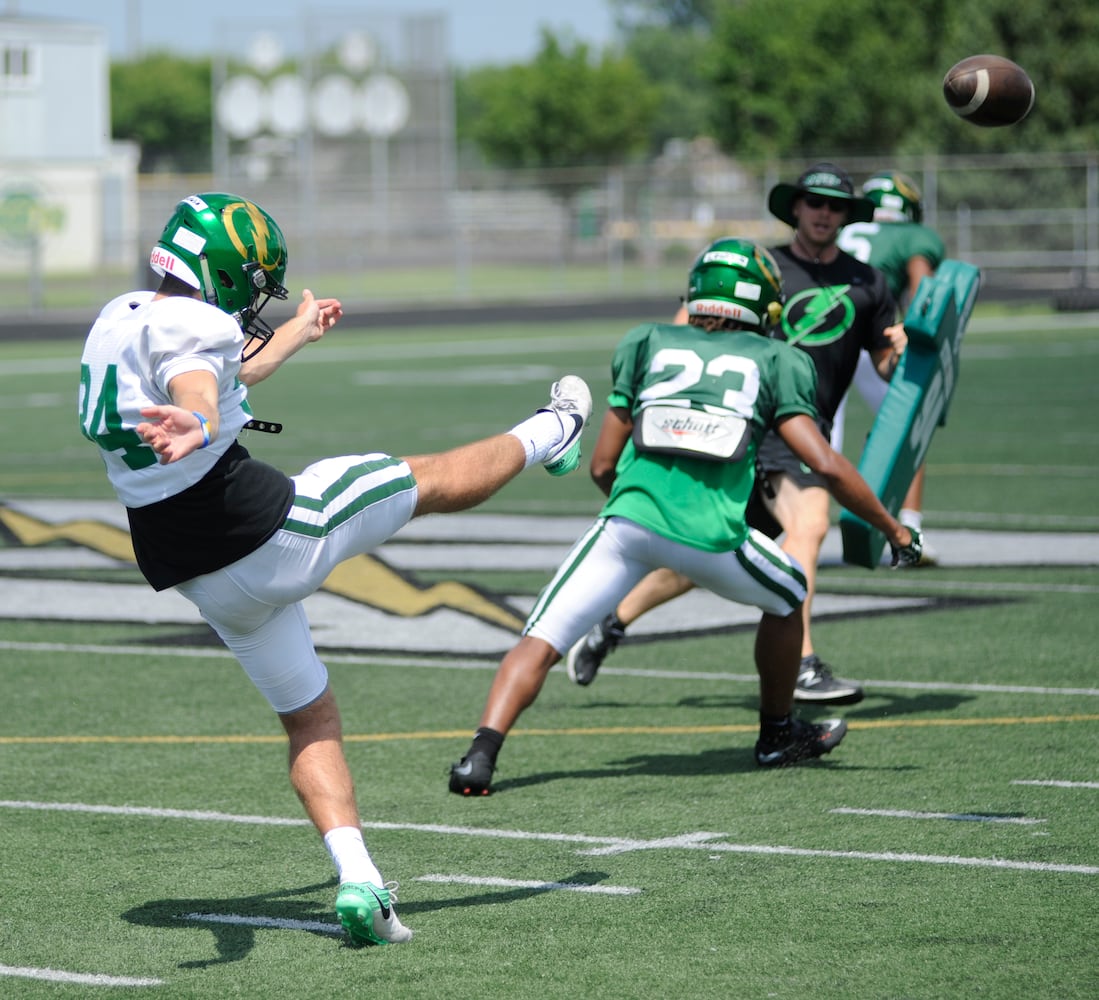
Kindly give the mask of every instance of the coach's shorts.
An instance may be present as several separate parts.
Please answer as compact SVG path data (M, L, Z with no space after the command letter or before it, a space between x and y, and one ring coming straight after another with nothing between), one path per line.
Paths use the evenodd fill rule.
M803 488L814 486L827 488L825 480L808 468L789 448L776 432L770 430L764 437L757 452L757 472L761 469L763 473L782 472ZM822 432L827 440L831 429L829 425L828 430L821 427Z
M329 458L313 464L292 478L296 497L282 526L262 547L225 568L180 584L176 589L195 604L203 616L230 649L276 712L284 714L302 709L320 697L327 685L327 670L316 654L302 600L317 590L340 562L378 547L412 518L417 500L417 485L406 462L381 454Z

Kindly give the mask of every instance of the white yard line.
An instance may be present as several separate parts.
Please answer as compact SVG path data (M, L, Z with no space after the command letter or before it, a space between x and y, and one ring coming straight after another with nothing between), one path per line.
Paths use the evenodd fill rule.
M828 810L831 814L923 820L940 820L1027 825L1045 824L1048 820L1022 817L1002 816L978 813L926 812L907 810L871 809L839 807Z
M543 891L567 891L603 895L632 895L640 893L642 889L634 887L535 880L525 880L465 875L428 874L423 876L414 877L413 881L437 884L453 884L510 888L522 888Z
M80 985L118 987L141 987L162 985L164 981L156 978L141 978L113 976L104 974L90 974L44 968L23 967L0 965L0 976L4 977L21 978Z
M1046 687L1040 686L955 683L940 681L909 681L863 678L864 685L883 689L896 688L913 690L1083 697L1099 697L1099 688ZM399 655L325 654L324 659L329 663L416 667L450 670L497 670L498 658L431 658ZM138 646L0 641L0 650L49 653L61 652L150 657L150 648L144 644ZM644 678L698 680L758 684L758 675L721 672L602 667L600 675ZM171 657L232 659L231 654L217 647L168 648L160 647L155 650L157 656Z
M194 912L178 915L177 919L197 922L289 930L301 930L336 935L341 935L343 930L340 924L320 921L309 921L259 916L248 916L233 914L203 913Z
M1099 782L1079 782L1060 780L1014 780L1010 783L1017 785L1024 785L1067 788L1099 789Z
M1099 876L1099 866L1017 861L995 858L932 855L902 852L867 852L800 848L782 845L739 844L718 840L726 834L699 831L659 838L643 839L444 825L383 822L364 822L364 829L417 832L446 835L522 841L536 841L583 845L576 853L592 856L606 856L647 850L702 850L707 852L876 861L1005 869L1027 872L1052 872ZM184 819L245 824L284 825L309 825L306 819L247 816L213 812L71 803L0 800L0 809L58 811Z

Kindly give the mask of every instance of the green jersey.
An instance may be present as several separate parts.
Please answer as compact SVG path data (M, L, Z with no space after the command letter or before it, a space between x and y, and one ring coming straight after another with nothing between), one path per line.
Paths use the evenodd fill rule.
M779 418L802 413L816 420L816 373L808 354L790 345L746 330L708 333L691 325L643 324L628 332L616 349L612 361L613 385L608 404L630 411L635 431L620 455L611 492L601 514L625 517L666 538L706 551L730 551L740 547L748 534L745 511L755 477L755 455L760 440ZM707 436L723 441L708 452Z
M871 222L849 224L840 231L838 243L841 248L856 258L877 268L884 272L895 299L899 302L903 300L908 288L907 262L913 257L921 256L927 259L933 271L938 268L945 256L945 246L938 234L924 225L911 222Z

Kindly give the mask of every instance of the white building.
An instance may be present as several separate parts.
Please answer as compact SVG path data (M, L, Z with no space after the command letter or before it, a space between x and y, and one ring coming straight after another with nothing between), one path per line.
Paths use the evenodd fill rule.
M112 267L131 267L136 259L137 207L136 181L139 152L135 145L111 140L108 44L106 30L96 25L36 17L13 15L0 17L0 274L84 273Z

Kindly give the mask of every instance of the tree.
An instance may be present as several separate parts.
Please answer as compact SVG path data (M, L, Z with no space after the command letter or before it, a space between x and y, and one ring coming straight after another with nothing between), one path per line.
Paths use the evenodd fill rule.
M655 93L631 59L606 52L595 60L586 44L563 41L544 29L540 49L532 63L475 69L462 79L460 105L460 134L475 145L492 165L514 168L558 168L623 163L645 148L655 104Z
M724 149L740 157L889 154L932 151L954 153L1094 148L1099 137L1099 97L1093 84L1099 71L1099 52L1093 42L1099 29L1099 8L1090 0L1064 0L1053 6L1042 0L925 0L916 17L911 7L878 0L744 0L719 6L703 71L714 93L712 126ZM1037 83L1037 109L1021 127L982 130L961 121L947 111L941 92L942 75L959 59L981 52L1001 54L1022 64Z
M592 173L576 168L622 165L647 150L657 93L630 58L605 52L596 60L585 44L565 42L543 29L540 49L532 63L474 70L461 81L459 101L459 135L475 145L490 165L508 168L536 168L542 171L541 186L564 205L570 223L576 216L576 206L585 189L592 187ZM564 255L571 253L571 241L565 240Z
M212 91L210 58L188 59L165 53L152 53L136 61L111 63L110 72L112 130L113 138L137 141L141 149L140 171L145 172L167 169L189 172L211 170Z
M650 152L659 153L669 140L676 138L692 139L709 134L713 100L712 89L702 72L702 57L711 44L712 26L719 0L611 0L617 28L626 51L638 65L659 96L649 141Z
M712 27L717 11L728 0L610 0L610 5L615 14L616 23L621 31L629 32L644 26L666 29L672 31L707 31Z

